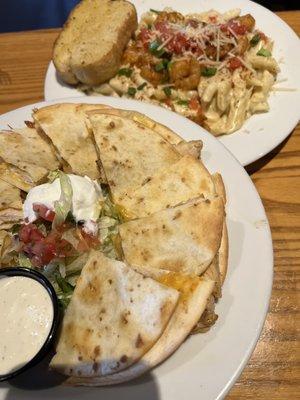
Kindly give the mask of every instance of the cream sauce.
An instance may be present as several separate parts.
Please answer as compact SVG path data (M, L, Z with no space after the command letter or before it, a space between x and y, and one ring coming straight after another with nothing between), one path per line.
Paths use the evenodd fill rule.
M6 277L0 278L0 375L9 373L21 367L31 360L39 351L48 337L51 327L53 319L53 307L51 299L46 289L40 283L33 279L21 276Z

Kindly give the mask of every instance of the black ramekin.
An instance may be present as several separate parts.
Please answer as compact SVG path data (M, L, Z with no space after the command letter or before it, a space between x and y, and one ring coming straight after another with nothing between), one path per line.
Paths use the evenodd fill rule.
M52 344L58 327L59 321L59 308L58 303L57 296L54 289L52 285L46 277L40 273L35 270L29 268L19 267L9 268L0 268L0 278L4 276L22 276L30 278L35 280L39 282L47 291L51 299L53 307L53 318L52 325L47 338L41 348L35 356L23 366L9 373L2 375L0 373L0 382L13 378L36 364L45 357L49 350Z

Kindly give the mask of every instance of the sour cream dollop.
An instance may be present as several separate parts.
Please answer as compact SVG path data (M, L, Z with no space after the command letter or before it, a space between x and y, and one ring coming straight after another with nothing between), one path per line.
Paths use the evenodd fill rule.
M88 176L83 177L71 174L67 174L70 179L73 191L71 212L76 222L80 221L84 221L85 223L86 230L92 232L95 226L95 222L99 216L101 205L102 193L100 185L95 181L91 180ZM30 190L23 205L23 209L24 217L29 223L33 222L38 218L38 214L33 209L33 204L41 204L54 211L54 205L55 201L59 200L61 193L61 188L60 181L57 177L52 183L46 183L35 187Z
M54 313L51 299L46 289L37 281L31 278L20 276L12 276L0 278L0 374L3 375L12 372L28 363L39 351L47 339L52 325Z

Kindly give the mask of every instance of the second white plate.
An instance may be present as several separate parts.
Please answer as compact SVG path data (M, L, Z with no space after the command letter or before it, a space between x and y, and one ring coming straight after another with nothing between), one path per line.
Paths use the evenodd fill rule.
M295 90L291 91L272 92L270 98L270 109L268 113L253 115L240 130L231 135L221 137L220 141L232 152L242 165L245 166L267 154L284 140L292 131L300 119L300 85L300 45L299 38L288 25L273 13L260 5L248 0L191 0L187 1L175 0L133 0L139 15L151 8L160 10L167 6L184 13L199 12L211 9L215 9L222 12L234 8L240 8L243 14L250 13L255 17L257 26L274 40L274 55L280 64L281 72L278 77L278 83L276 87L282 87ZM58 79L53 63L51 61L46 74L44 95L46 100L71 97L79 97L84 95L76 89L66 85Z

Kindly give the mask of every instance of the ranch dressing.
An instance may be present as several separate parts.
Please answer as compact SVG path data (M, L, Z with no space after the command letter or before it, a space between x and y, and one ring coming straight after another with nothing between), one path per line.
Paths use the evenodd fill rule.
M32 359L39 351L45 342L49 334L52 325L53 317L53 307L51 299L46 289L37 281L28 277L18 276L8 276L0 279L0 375L4 375L22 367Z

